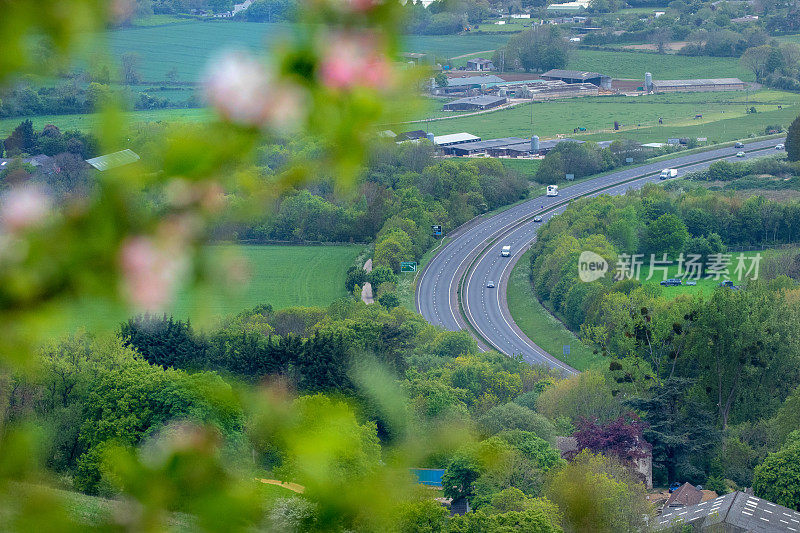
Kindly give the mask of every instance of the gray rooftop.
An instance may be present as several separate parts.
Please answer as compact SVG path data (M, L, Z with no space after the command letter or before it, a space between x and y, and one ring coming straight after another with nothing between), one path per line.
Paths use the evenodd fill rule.
M503 79L494 75L488 75L484 76L471 76L460 78L448 78L448 86L452 87L456 86L477 85L496 83L504 83Z
M495 96L491 95L479 95L481 96L468 97L455 100L446 103L446 105L453 104L459 104L464 103L480 105L486 105L495 103L499 102L502 103L508 100L504 97Z
M713 79L696 79L674 80L654 80L653 83L656 86L687 86L720 85L739 84L743 84L744 82L737 78L717 78Z
M505 138L493 139L466 143L458 145L454 147L460 150L484 150L490 148L498 148L527 142L530 146L530 140L517 137L507 137Z
M543 78L548 77L575 79L583 79L583 80L606 76L596 72L579 71L571 70L553 69L541 75Z
M738 491L700 504L679 508L663 514L656 519L655 529L663 530L684 524L691 523L698 526L704 530L713 525L722 523L739 528L743 531L757 533L771 533L790 532L795 533L800 531L800 513L790 509Z
M129 149L125 149L120 151L86 160L85 161L100 171L104 171L126 165L137 161L140 159L139 155Z

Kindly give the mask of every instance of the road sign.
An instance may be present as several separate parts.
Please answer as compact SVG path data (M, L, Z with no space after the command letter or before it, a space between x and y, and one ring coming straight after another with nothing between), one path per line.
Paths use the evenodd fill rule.
M415 262L401 262L401 269L400 269L402 273L413 273L417 271L417 263Z
M432 231L434 236L441 236L442 234L442 226L440 225L432 225Z
M631 157L626 157L625 161L627 162L625 163L633 163L634 161L635 160Z
M575 179L575 178L574 174L568 174L570 173L566 174L565 173L565 178L567 181L571 181Z
M570 345L563 345L563 355L570 355Z

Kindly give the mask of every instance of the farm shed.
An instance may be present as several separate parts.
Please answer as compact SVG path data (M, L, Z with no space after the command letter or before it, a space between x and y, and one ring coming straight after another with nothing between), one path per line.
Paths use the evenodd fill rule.
M478 58L474 59L469 59L466 64L467 70L480 71L486 71L495 70L495 68L492 61L484 58Z
M471 110L482 110L494 108L507 103L507 97L484 95L481 96L467 97L452 101L445 104L444 103L443 110L448 111Z
M590 83L599 87L610 89L612 78L608 76L595 72L556 69L552 69L542 74L541 78L547 80L559 80L569 84L578 83Z
M714 79L698 79L676 80L653 80L653 92L694 92L717 91L724 91L745 90L747 86L744 82L737 78L718 78Z
M434 137L433 141L436 146L444 147L472 142L481 140L481 138L477 136L464 132L461 133L449 134Z
M475 141L446 148L445 153L458 156L466 156L485 153L490 149L494 148L498 148L521 143L526 142L526 139L514 137L501 138L482 141Z

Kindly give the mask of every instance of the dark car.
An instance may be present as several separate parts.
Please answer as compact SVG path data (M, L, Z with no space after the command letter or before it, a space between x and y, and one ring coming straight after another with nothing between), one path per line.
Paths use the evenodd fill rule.
M660 285L665 286L678 286L682 285L682 281L680 279L674 278L669 278L671 279L664 280L660 282Z

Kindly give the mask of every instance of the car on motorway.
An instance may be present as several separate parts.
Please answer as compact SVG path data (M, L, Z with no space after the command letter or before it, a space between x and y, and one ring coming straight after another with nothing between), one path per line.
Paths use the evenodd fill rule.
M736 142L734 146L735 148L739 149L744 147L744 144L741 142Z
M781 144L777 144L775 147L776 150L783 150L785 147L783 143L779 143Z
M737 152L736 155L737 158L742 158L746 157L746 156L745 152L741 151L739 152Z
M503 257L510 257L511 247L507 245L502 247L500 256L501 255Z
M495 284L494 281L490 280L487 283L487 288L495 288Z
M543 219L542 215L536 215L533 220L536 223L541 223Z

